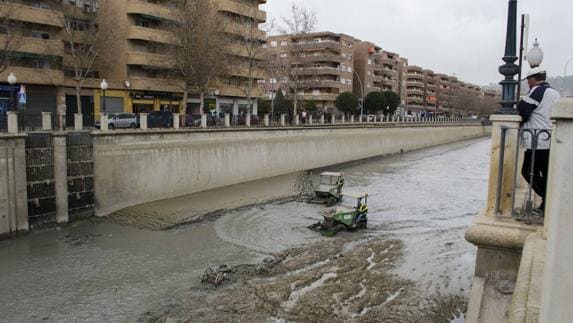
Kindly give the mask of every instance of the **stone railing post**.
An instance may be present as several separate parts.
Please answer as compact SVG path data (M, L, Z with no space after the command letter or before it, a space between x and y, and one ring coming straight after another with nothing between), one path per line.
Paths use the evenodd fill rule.
M350 117L350 123L353 124L355 123L355 117L356 116L352 115Z
M299 126L300 124L300 119L298 114L296 115L294 115L294 124L295 126Z
M557 106L553 108L552 115L555 125L552 137L547 196L548 200L546 209L545 230L544 235L547 240L548 251L545 261L543 288L539 321L543 323L570 321L573 316L573 295L571 291L573 287L573 258L571 254L571 246L573 246L573 217L571 216L573 208L573 151L573 99L568 98L561 101Z
M175 129L179 129L180 127L180 114L178 113L173 113L173 128Z
M207 127L207 116L206 114L202 114L201 117L201 128L206 129Z
M280 124L282 127L286 126L286 116L285 114L281 114L280 117Z
M323 125L325 124L325 118L324 114L321 114L320 120L320 124Z
M265 114L263 120L263 122L265 127L269 127L270 123L269 114Z
M247 113L245 117L245 124L247 127L251 127L251 114L249 113Z
M0 174L0 237L16 235L20 232L25 232L29 230L28 217L28 204L27 183L26 164L25 141L26 134L14 134L8 135L0 136L0 163L2 167Z
M142 130L147 130L147 113L140 113L139 116L139 128ZM102 114L102 118L101 121L102 129L100 130L103 130L104 121L104 117ZM106 126L105 127L107 131L107 118L106 116L105 121Z
M337 115L333 114L331 116L331 124L334 125L336 124L336 116Z
M224 125L227 129L228 128L231 126L230 119L230 115L229 113L225 113L224 116Z
M81 131L83 128L83 115L78 113L77 112L74 116L74 129L77 131Z
M67 153L67 134L63 132L58 132L53 135L53 163L55 188L56 206L56 223L69 223L68 194Z
M17 112L9 111L7 113L7 132L12 134L16 134L19 132L18 125L18 116Z
M52 123L51 116L51 112L42 112L42 130L47 131L48 131L52 130Z
M313 125L313 117L310 113L308 117L308 123L309 125Z
M344 124L346 123L346 117L347 116L343 115L341 117L341 123Z

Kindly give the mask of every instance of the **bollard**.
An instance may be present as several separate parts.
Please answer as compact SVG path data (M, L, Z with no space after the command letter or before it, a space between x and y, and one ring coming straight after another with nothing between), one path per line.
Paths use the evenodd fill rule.
M353 115L351 115L350 118L350 123L353 124L354 124L355 120L355 116Z
M74 116L74 129L77 131L81 131L83 128L83 115L78 113L77 112Z
M331 123L333 126L336 122L336 117L333 113L331 116Z
M286 116L285 114L281 114L280 119L280 125L284 127L285 125L286 127Z
M147 119L148 114L146 113L141 113L139 114L140 118L140 129L145 130L149 129L148 128L148 117Z
M42 130L47 131L53 130L52 129L51 112L42 112Z
M269 114L265 114L264 116L263 123L264 121L264 126L267 127L269 127L270 123Z
M323 125L325 124L325 117L323 113L320 118L320 124Z
M207 116L206 114L202 114L201 117L201 128L206 129L207 127Z
M103 113L100 117L100 130L103 131L108 131L109 129L109 125L108 116L104 114Z
M180 127L180 114L178 113L173 113L173 128L175 129L179 129Z
M251 127L251 115L252 114L248 113L247 112L245 120L245 124L247 127Z
M230 115L229 113L225 113L224 116L224 124L226 128L229 128L231 126L230 119Z
M313 116L309 114L308 120L308 124L311 125L313 124Z
M18 126L18 116L17 112L12 111L8 111L7 114L7 129L8 133L15 134L19 133Z
M295 126L299 126L300 122L299 117L299 115L294 115L294 124Z

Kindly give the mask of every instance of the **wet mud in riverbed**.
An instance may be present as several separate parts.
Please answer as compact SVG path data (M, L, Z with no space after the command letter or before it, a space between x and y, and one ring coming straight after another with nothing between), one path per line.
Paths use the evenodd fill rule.
M318 321L380 321L382 316L388 322L448 322L456 312L463 312L471 281L475 256L475 249L464 240L464 233L474 217L485 205L490 145L489 140L473 140L385 158L380 158L327 168L345 173L345 191L369 192L369 229L326 239L306 227L320 219L325 206L309 204L291 198L305 187L304 177L297 174L164 201L154 202L130 209L138 212L97 221L77 222L65 227L38 231L17 239L0 241L0 284L2 291L0 302L0 322L109 322L164 321L168 318L185 321L306 322L322 316ZM206 268L217 267L222 264L239 269L229 282L218 288L206 288L199 279ZM264 263L265 258L281 260L276 262ZM343 204L354 202L345 198Z
M415 283L399 277L392 273L403 254L403 243L397 240L370 238L354 233L335 239L322 241L288 250L275 256L272 260L258 265L236 266L227 283L218 288L207 286L197 288L183 301L146 313L140 317L139 322L341 322L449 322L465 310L465 300L460 296L426 295L417 288Z

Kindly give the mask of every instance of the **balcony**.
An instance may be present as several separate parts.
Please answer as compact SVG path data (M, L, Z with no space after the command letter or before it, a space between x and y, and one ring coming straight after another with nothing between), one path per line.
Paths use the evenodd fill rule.
M139 0L129 0L126 10L127 14L134 14L145 15L160 18L166 20L172 19L173 15L173 9L165 5L150 3L145 1Z
M176 38L171 32L163 30L158 29L135 26L129 26L127 35L127 39L138 40L143 40L151 42L161 43L166 44L176 44Z
M6 12L5 17L9 19L31 23L40 24L63 28L63 17L61 13L48 9L37 8L29 6L3 2L0 2L0 12Z
M44 55L61 56L64 54L64 43L60 40L50 40L27 37L22 37L18 36L11 39L11 43L8 49L12 51L27 53L40 54ZM7 40L7 36L0 33L0 43L4 44Z
M5 80L10 73L14 73L18 79L18 84L52 85L56 86L64 84L64 76L63 71L59 70L41 69L22 67L16 67L10 66L2 73L0 73L0 79Z
M165 68L172 68L173 65L169 56L157 54L141 52L127 52L127 65L136 65L156 67Z
M417 79L421 81L423 80L423 76L422 74L412 73L408 73L407 75L408 79Z
M229 19L229 23L224 26L223 31L227 33L241 36L245 36L251 34L251 30L250 27L241 24L235 21ZM253 33L255 38L261 40L266 40L266 33L260 29L256 29Z
M298 97L304 100L325 101L330 102L334 102L338 96L338 94L334 93L322 93L315 95L310 93L306 93L302 95L298 95L300 96Z
M294 60L298 62L304 63L319 62L328 62L341 63L346 61L346 58L342 57L341 55L327 54L323 54L321 55L314 55L304 56L294 57Z
M256 19L257 22L261 23L265 22L267 17L266 12L260 10L258 4L254 3L250 5L243 3L231 0L219 0L218 3L219 7L217 8L221 11L229 12L238 15L252 18Z
M306 75L333 75L338 76L342 75L347 72L342 70L338 68L330 67L304 67L306 68L301 68L297 69L297 74Z

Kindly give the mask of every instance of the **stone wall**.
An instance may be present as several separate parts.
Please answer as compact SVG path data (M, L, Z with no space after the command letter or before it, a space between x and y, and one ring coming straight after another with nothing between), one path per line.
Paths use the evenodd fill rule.
M21 232L28 231L28 214L26 184L25 136L19 135L10 135L0 134L0 236L12 235Z
M217 131L148 131L94 132L94 178L96 197L96 215L103 216L123 208L147 202L189 194L246 182L383 155L409 151L487 135L489 129L476 124L459 125L415 125L399 127L341 127L306 129L262 129Z

